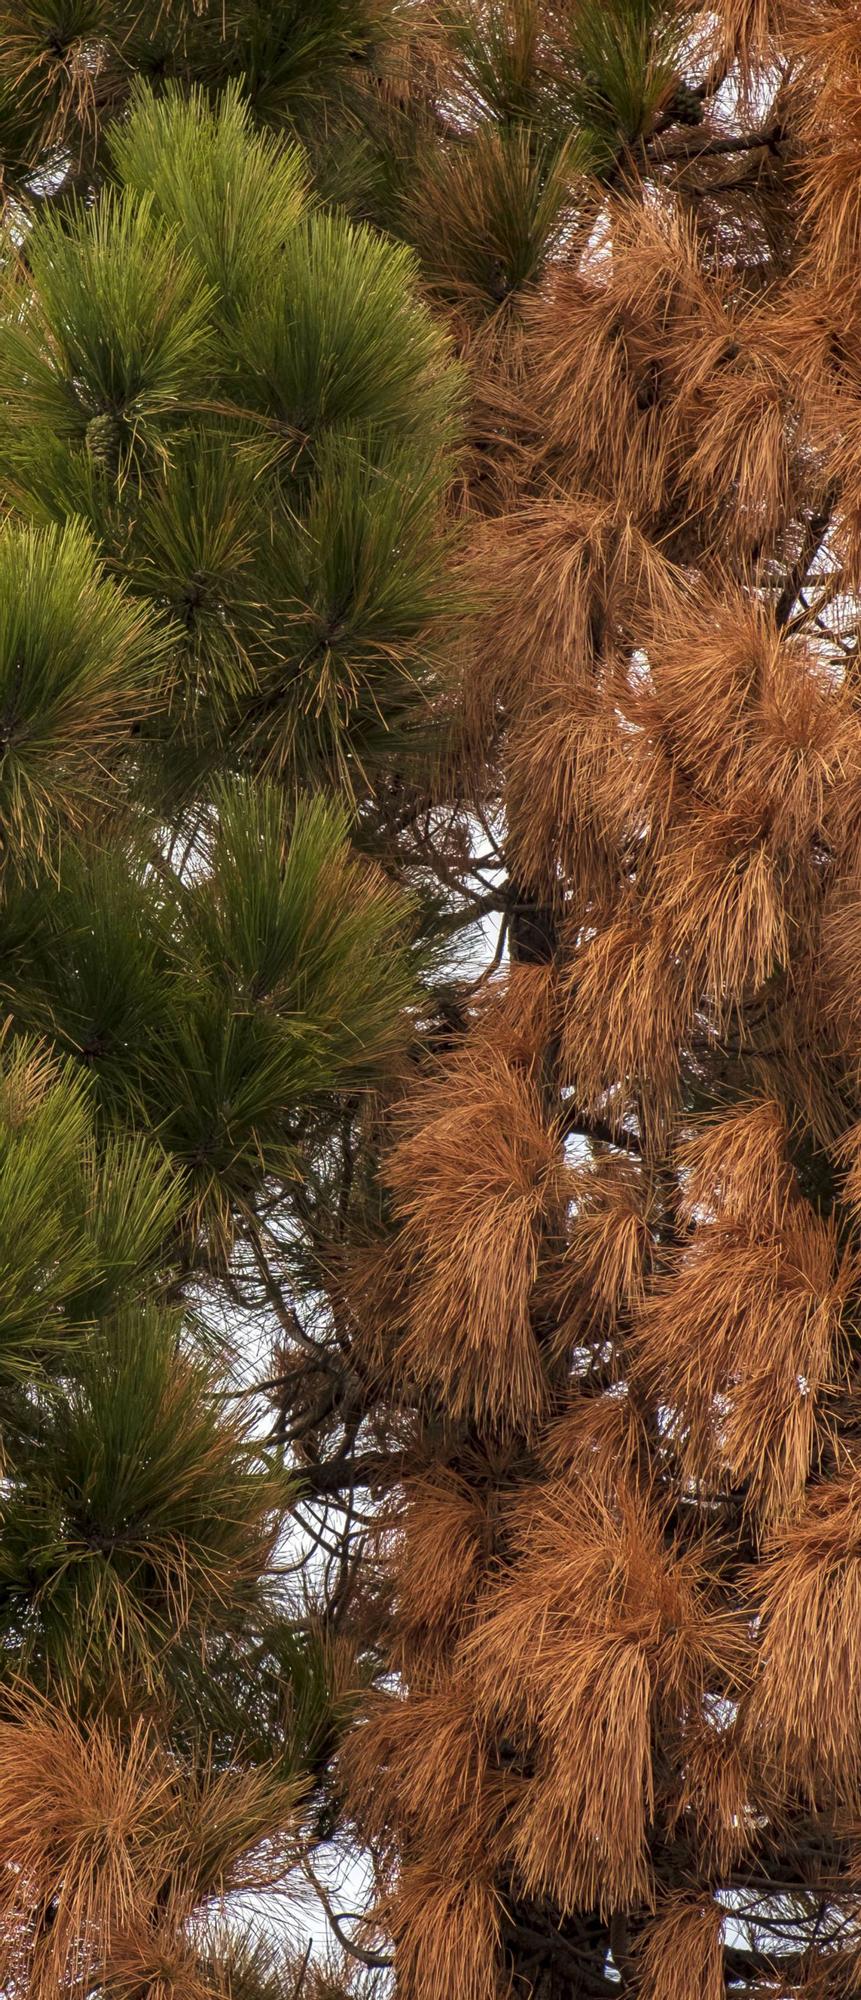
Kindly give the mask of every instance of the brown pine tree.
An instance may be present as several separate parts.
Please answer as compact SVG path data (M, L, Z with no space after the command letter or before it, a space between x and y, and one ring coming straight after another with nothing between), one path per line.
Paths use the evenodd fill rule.
M430 293L453 326L472 386L472 439L463 502L470 623L454 705L454 804L471 809L508 942L508 960L465 986L456 1018L385 1122L382 1223L347 1258L338 1309L363 1387L364 1448L318 1467L320 1491L358 1477L380 1496L375 1562L359 1604L386 1673L343 1753L350 1810L376 1857L399 2000L559 2000L629 1991L649 2000L850 1995L861 1980L861 1347L861 716L857 667L861 578L861 9L850 0L732 0L702 12L624 0L606 6L474 0L455 11L435 49L433 135L420 142L400 224L420 247Z

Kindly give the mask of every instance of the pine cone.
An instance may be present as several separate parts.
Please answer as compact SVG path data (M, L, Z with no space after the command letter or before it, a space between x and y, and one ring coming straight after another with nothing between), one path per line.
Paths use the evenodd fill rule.
M108 474L115 475L118 469L123 430L121 419L111 412L100 412L89 421L86 428L86 445L91 458Z
M675 124L694 126L701 124L704 119L703 103L695 90L683 81L678 84L668 107L668 116Z

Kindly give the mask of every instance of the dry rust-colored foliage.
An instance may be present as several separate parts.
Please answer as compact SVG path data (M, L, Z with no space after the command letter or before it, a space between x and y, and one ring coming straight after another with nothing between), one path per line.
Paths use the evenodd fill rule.
M539 1092L524 1074L486 1043L453 1058L410 1104L408 1129L389 1157L387 1175L401 1227L400 1252L409 1277L406 1330L401 1350L401 1365L420 1382L440 1391L454 1416L486 1410L503 1424L539 1414L544 1403L540 1359L529 1315L529 1301L537 1270L540 1237L560 1207L564 1183L555 1132L543 1115Z
M818 1400L844 1364L840 1346L843 1307L857 1280L857 1267L838 1256L835 1229L816 1220L805 1203L797 1203L779 1227L760 1236L729 1219L698 1229L689 1245L678 1251L638 1317L635 1367L666 1407L666 1423L692 1479L748 1483L750 1503L784 1518L801 1502L812 1463Z
M53 2000L72 1978L100 1984L127 2000L145 1984L158 1999L209 2000L212 1989L200 1968L190 1920L233 1890L252 1892L276 1887L296 1860L298 1827L296 1786L271 1769L183 1769L147 1722L134 1723L129 1734L104 1719L83 1724L62 1708L20 1700L0 1725L0 1856L3 1862L0 1902L0 1978L22 1980L33 2000Z
M786 1790L816 1803L824 1797L857 1813L861 1794L858 1715L861 1710L861 1681L857 1640L861 1575L859 1524L861 1520L861 1483L857 1471L814 1488L803 1516L780 1537L757 1578L756 1593L764 1624L764 1645L745 1720L764 1757L774 1760Z
M386 1357L388 1397L415 1421L381 1529L395 1691L373 1699L344 1758L357 1823L384 1858L398 1979L410 2000L611 1994L622 1982L646 2000L856 1991L860 1951L856 1830L861 1812L861 1428L857 1410L861 1289L861 724L858 675L861 451L861 8L850 0L729 0L676 20L675 82L647 94L631 6L600 10L628 27L624 140L553 207L515 284L488 216L506 156L505 121L535 132L505 163L535 222L533 169L562 83L549 58L563 32L595 119L623 94L606 49L581 57L589 9L522 4L467 11L472 38L453 53L449 92L463 122L414 203L435 296L446 300L472 383L470 455L460 495L469 612L457 687L465 741L462 787L501 836L513 909L531 908L531 930L510 922L511 961L474 993L452 1046L408 1092L383 1169L394 1222L362 1311ZM666 56L651 28L646 83Z
M696 1993L700 2000L723 2000L725 1991L722 1937L723 1913L712 1900L681 1894L667 1900L642 1935L639 1956L640 1981L639 1990L643 2000L686 2000L691 1993Z
M408 2000L448 2000L455 1991L461 2000L500 2000L498 1973L501 1927L498 1895L489 1874L459 1877L449 1868L417 1863L404 1868L390 1921L395 1943L395 1962L398 1991Z
M506 1819L497 1837L510 1851L510 1865L529 1896L549 1896L564 1909L595 1905L607 1911L652 1897L647 1835L656 1809L650 1745L659 1718L682 1720L699 1702L716 1660L741 1683L748 1655L740 1620L724 1606L709 1579L705 1553L668 1549L658 1515L644 1508L634 1480L609 1492L584 1464L581 1472L517 1503L510 1514L507 1561L496 1567L461 1652L462 1665L487 1726L529 1750L530 1775L508 1790Z

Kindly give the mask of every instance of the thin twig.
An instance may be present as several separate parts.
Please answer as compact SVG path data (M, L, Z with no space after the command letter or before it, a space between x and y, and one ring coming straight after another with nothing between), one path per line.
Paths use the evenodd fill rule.
M775 619L780 630L786 627L800 592L808 580L813 563L820 551L828 530L836 497L833 491L829 491L820 510L810 517L798 559L791 569L775 606Z
M348 1954L370 1969L391 1969L395 1962L392 1957L368 1951L351 1940L343 1930L326 1891L318 1879L307 1857L303 1863L303 1868L317 1895L337 1941Z
M303 1984L310 1960L313 1940L309 1937L307 1945L293 1989L292 2000L299 2000L300 1991Z

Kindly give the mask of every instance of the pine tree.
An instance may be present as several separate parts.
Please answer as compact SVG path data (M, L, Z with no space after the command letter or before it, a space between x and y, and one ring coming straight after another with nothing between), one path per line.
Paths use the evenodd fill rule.
M413 171L394 205L468 368L472 425L462 485L471 632L459 661L454 798L472 802L478 865L497 887L510 962L462 986L446 1026L386 1117L376 1197L353 1192L353 1238L331 1306L368 1386L362 1452L332 1424L318 1490L376 1495L375 1569L367 1569L356 1620L379 1650L381 1677L340 1757L355 1823L377 1858L380 1928L392 1943L398 2000L587 1997L849 1996L858 1986L859 1647L857 1616L859 1209L858 239L861 144L861 14L844 0L732 0L703 12L634 0L601 7L479 0L451 9L426 71ZM443 880L465 873L438 833L435 856Z
M391 765L424 770L454 600L444 510L462 393L449 342L419 298L414 253L327 202L327 161L363 157L367 71L392 25L386 9L337 4L310 23L304 8L191 11L35 5L2 10L4 201L0 311L0 1013L0 1416L0 1991L39 2000L277 2000L344 1992L343 1977L294 1948L295 1923L260 1924L335 1823L331 1756L365 1668L340 1617L336 1583L301 1559L302 1480L292 1459L279 1356L295 1335L313 1400L334 1386L272 1258L272 1218L299 1244L307 1237L315 1193L399 1071L435 1002L437 903L409 891L376 805ZM248 1369L259 1344L275 1349L262 1390Z

